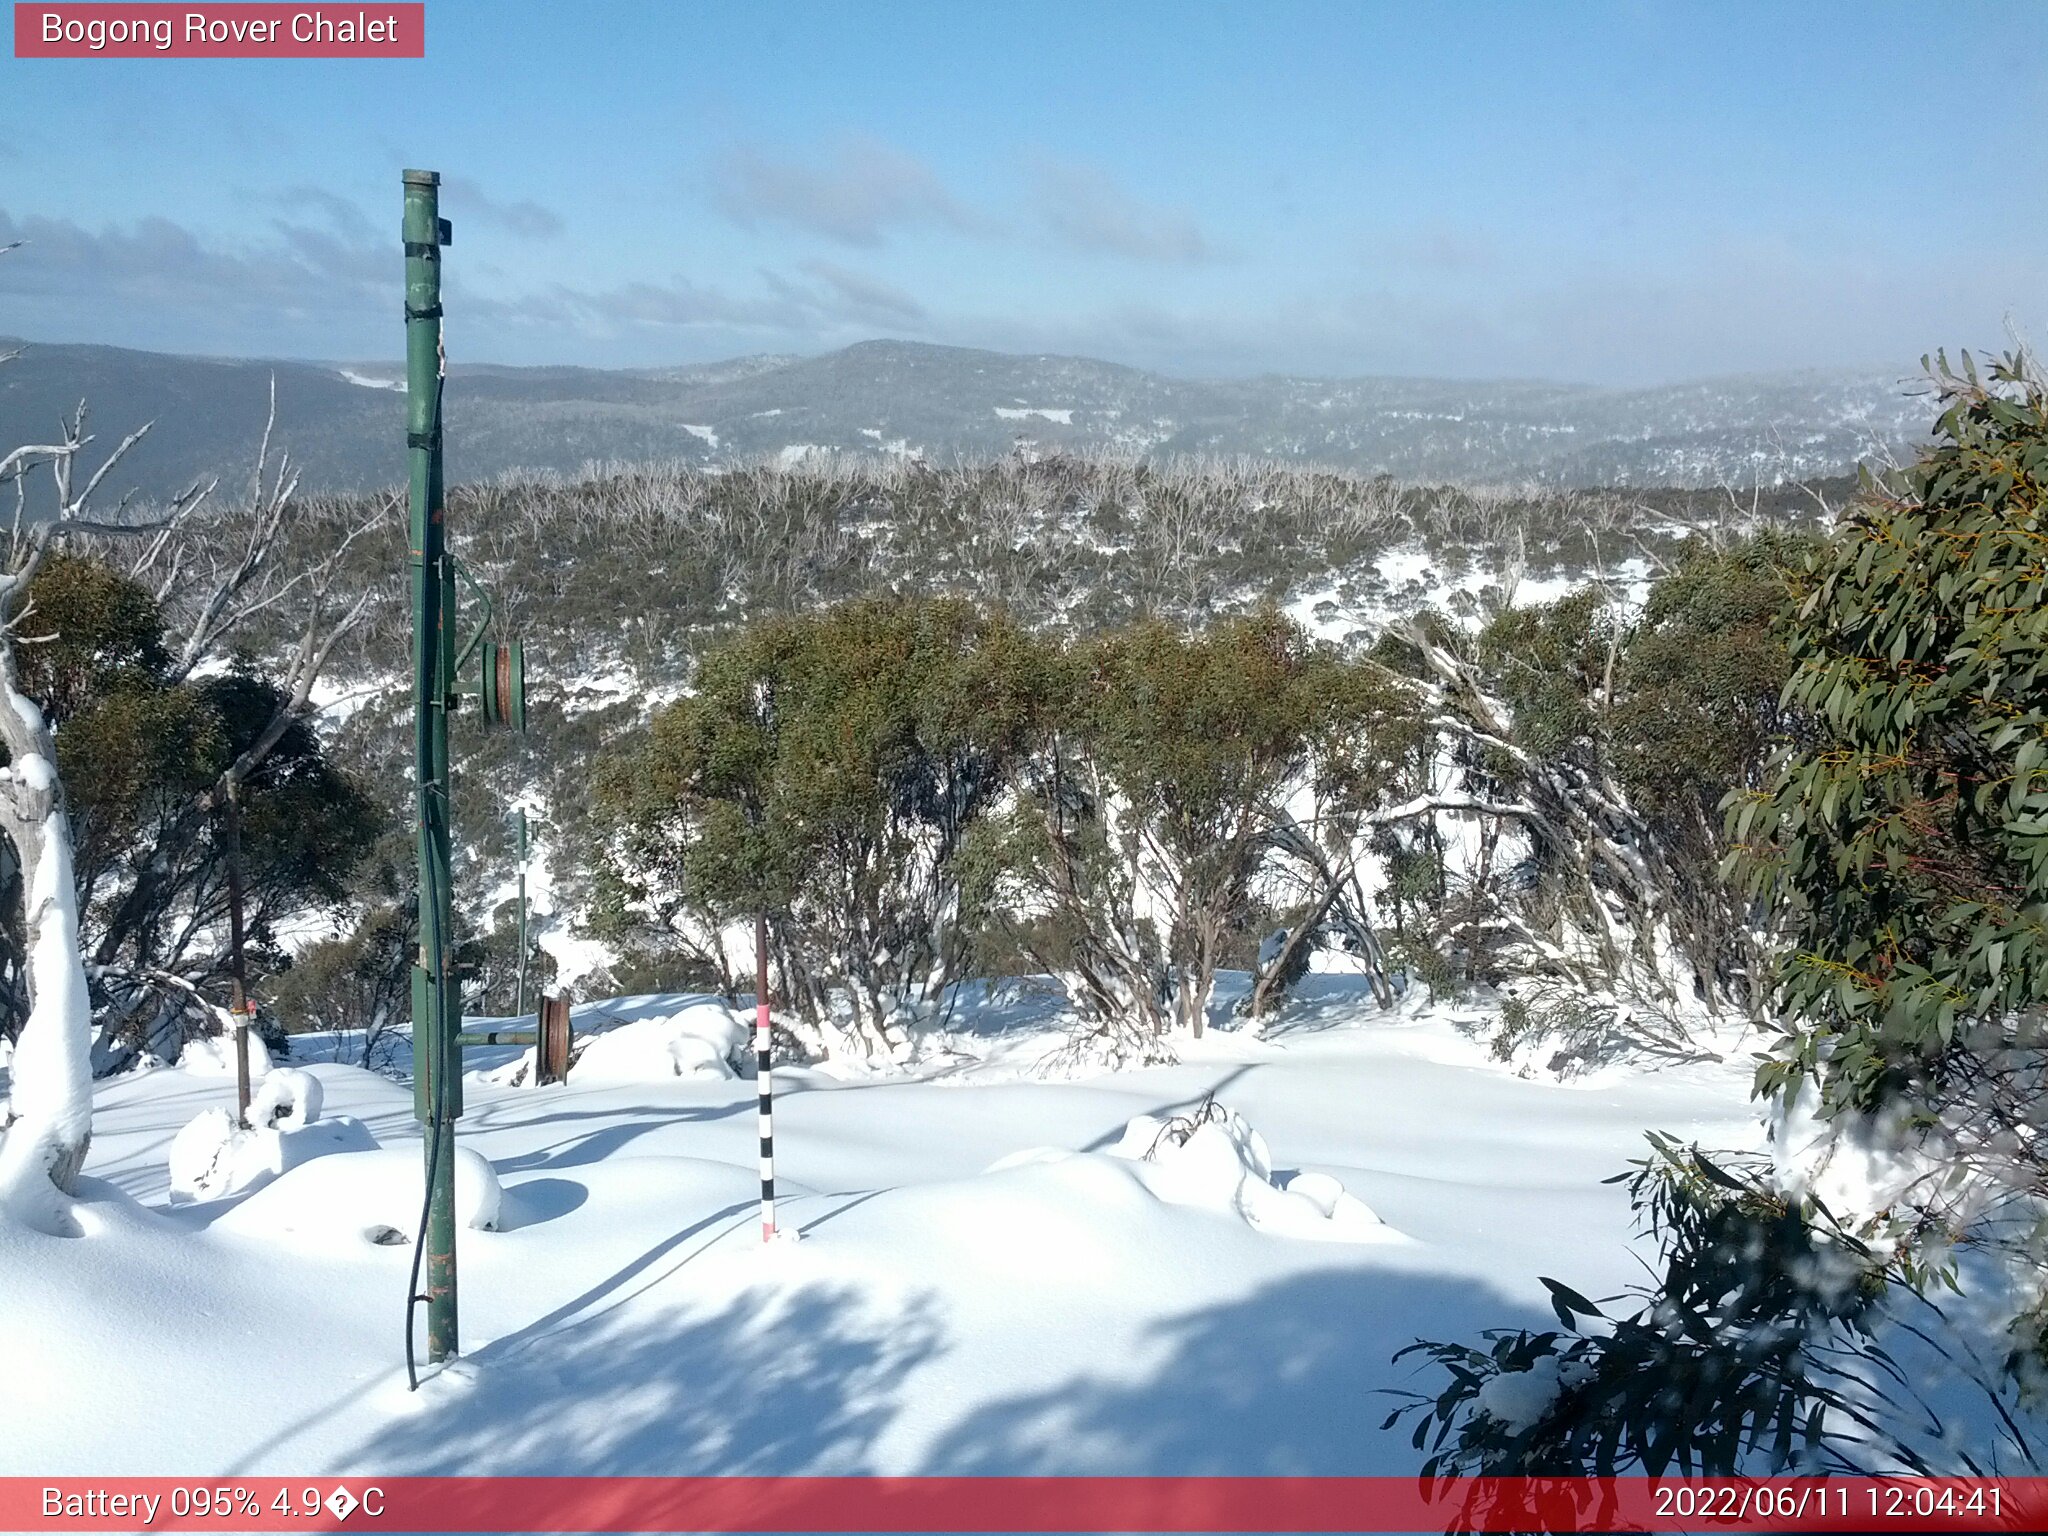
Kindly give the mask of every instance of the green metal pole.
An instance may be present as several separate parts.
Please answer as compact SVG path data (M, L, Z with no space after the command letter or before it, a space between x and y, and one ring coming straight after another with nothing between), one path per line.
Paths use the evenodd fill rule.
M515 1009L515 1016L524 1016L528 957L527 899L526 886L527 839L527 818L524 808L515 811L518 867L518 952Z
M460 1114L459 996L452 972L450 785L447 717L454 697L454 569L446 549L443 495L442 394L445 372L442 348L440 251L449 234L438 214L438 173L410 170L403 172L408 408L407 423L414 678L419 957L413 973L415 1110L424 1127L428 1184L425 1254L429 1362L439 1362L459 1353L454 1201L454 1123Z

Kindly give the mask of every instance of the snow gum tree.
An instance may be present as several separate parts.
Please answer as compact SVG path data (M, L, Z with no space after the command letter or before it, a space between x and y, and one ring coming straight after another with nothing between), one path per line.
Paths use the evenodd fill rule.
M1659 916L1676 952L1691 964L1701 994L1760 1014L1767 1004L1771 973L1770 935L1755 924L1747 891L1722 868L1728 846L1720 807L1725 795L1761 788L1782 751L1810 740L1810 717L1800 700L1783 692L1793 668L1780 618L1791 582L1819 547L1813 534L1767 528L1750 538L1693 551L1655 582L1618 658L1614 699L1605 722L1617 780L1650 828L1663 859Z
M604 775L598 791L609 829L611 877L620 902L665 921L718 928L766 911L788 998L828 1045L863 1058L901 1048L907 1022L939 999L967 961L972 925L963 920L959 856L972 825L1004 790L1035 736L1046 699L1043 649L1009 621L956 599L872 599L754 625L706 656L693 695L658 713L642 746Z
M1428 614L1383 637L1368 656L1423 691L1435 749L1416 798L1375 818L1397 945L1435 991L1472 977L1516 986L1496 1047L1505 1054L1542 1038L1563 1048L1553 1061L1597 1060L1614 1054L1695 1055L1692 1020L1730 1008L1761 1015L1770 994L1770 934L1757 922L1753 899L1721 866L1727 844L1719 804L1728 791L1759 788L1780 748L1805 739L1804 706L1783 693L1793 665L1777 623L1791 573L1816 546L1810 535L1769 527L1745 539L1700 539L1665 566L1640 606L1593 586L1548 604L1504 609L1470 632Z
M1869 1222L1893 1246L1924 1249L1938 1271L1953 1243L1998 1260L2022 1299L2012 1363L2037 1392L2048 1355L2048 1310L2040 1280L2048 1256L2048 1160L2041 1138L2048 1125L2048 541L2048 387L2018 358L1980 375L1967 357L1958 375L1942 359L1934 373L1946 403L1933 449L1896 483L1873 490L1800 581L1786 631L1796 668L1786 695L1813 715L1815 740L1787 758L1763 790L1731 797L1729 819L1750 888L1781 913L1790 939L1778 973L1779 1037L1757 1075L1757 1091L1793 1118L1815 1113L1828 1126L1813 1155L1848 1156L1875 1144L1912 1171Z
M1062 695L1020 795L990 832L1006 895L993 906L1016 914L1019 947L1062 981L1073 1004L1116 1054L1155 1059L1170 1054L1169 1031L1201 1035L1226 946L1244 936L1254 883L1267 860L1284 802L1318 765L1346 761L1333 745L1350 726L1346 706L1360 701L1335 650L1311 643L1293 622L1272 612L1225 620L1193 637L1161 621L1147 621L1074 648L1062 673Z
M1870 1108L1890 1099L1939 1103L1976 1075L1988 1051L2037 1050L2048 984L2048 508L2048 392L2011 364L1981 383L1973 372L1941 380L1952 402L1937 424L1941 441L1894 492L1875 492L1800 581L1788 639L1796 667L1786 695L1813 713L1820 739L1787 760L1770 786L1733 798L1729 817L1752 888L1788 913L1794 944L1779 977L1787 1025L1777 1056L1760 1071L1759 1091L1779 1097L1814 1079L1825 1108Z
M73 478L80 454L91 441L82 407L54 443L21 445L0 456L0 489L13 487L17 511L0 575L0 746L8 759L0 769L0 820L19 871L24 985L29 1008L12 1050L6 1132L0 1143L0 1209L51 1231L70 1230L63 1199L73 1192L90 1143L92 1016L82 954L72 834L51 720L24 686L22 652L33 634L29 594L39 570L57 538L121 530L89 516L92 494L143 434L130 434L81 485ZM25 517L27 472L45 464L52 472L56 496L47 516ZM170 512L175 517L198 493Z
M1343 948L1360 961L1382 1007L1393 1001L1376 911L1376 892L1369 876L1389 827L1406 821L1427 787L1435 742L1418 689L1380 667L1356 663L1317 667L1307 766L1275 798L1266 837L1269 853L1254 893L1285 923L1263 941L1245 1011L1257 1022L1307 970L1311 951L1320 942Z
M215 792L222 779L282 714L286 724L240 783L235 855L239 863L249 955L262 975L288 963L273 937L282 920L342 902L344 878L377 830L381 819L356 779L330 762L311 723L294 712L275 678L246 664L197 678L177 676L158 604L148 587L102 561L59 548L45 556L26 592L32 637L19 654L20 689L41 708L54 737L71 828L80 925L98 1030L94 1066L101 1072L146 1049L172 1059L188 1025L210 1030L217 1018L203 1000L221 989L232 962L227 918L229 849ZM0 1032L13 1033L27 1014L20 935L0 927Z

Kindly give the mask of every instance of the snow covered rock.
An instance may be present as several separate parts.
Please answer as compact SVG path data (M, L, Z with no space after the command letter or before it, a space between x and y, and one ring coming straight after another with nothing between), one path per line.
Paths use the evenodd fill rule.
M310 1160L271 1181L221 1218L217 1227L254 1236L294 1235L324 1244L350 1246L364 1242L391 1246L412 1241L419 1223L425 1187L424 1158L419 1144L411 1143ZM492 1164L471 1148L455 1147L456 1222L466 1228L493 1231L498 1229L504 1194Z
M260 1128L299 1130L320 1119L322 1092L320 1080L309 1073L294 1069L272 1069L266 1073L252 1098L249 1117L252 1124Z
M625 1023L591 1036L574 1060L570 1079L577 1083L637 1083L678 1078L733 1078L730 1054L744 1040L745 1028L722 1003L699 1001L667 1015Z

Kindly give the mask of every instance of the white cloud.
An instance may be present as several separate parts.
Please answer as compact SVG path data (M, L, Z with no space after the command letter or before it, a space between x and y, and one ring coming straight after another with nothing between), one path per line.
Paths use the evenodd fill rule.
M917 225L948 227L965 233L980 230L982 222L952 196L932 169L918 158L873 137L855 136L796 158L777 158L747 144L730 146L710 165L713 200L728 217L744 227L773 223L852 246L878 246L893 229Z
M1193 216L1186 211L1149 202L1128 191L1100 168L1039 157L1031 168L1035 208L1045 227L1058 242L1079 251L1114 255L1136 260L1167 263L1197 263L1211 259L1216 253Z

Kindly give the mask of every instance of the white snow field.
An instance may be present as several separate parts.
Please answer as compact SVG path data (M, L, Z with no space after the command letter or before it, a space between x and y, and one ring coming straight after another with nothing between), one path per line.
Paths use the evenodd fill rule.
M1602 1296L1635 1279L1625 1193L1600 1181L1641 1154L1646 1126L1724 1146L1758 1144L1743 1051L1723 1064L1597 1074L1568 1085L1513 1076L1473 1036L1487 1014L1413 1005L1382 1014L1357 979L1325 974L1260 1039L1229 1029L1183 1045L1182 1065L1055 1082L1027 1075L1057 1040L1043 1004L981 1008L904 1075L851 1078L777 1068L778 1215L801 1239L764 1246L758 1229L754 1090L672 1042L699 1029L662 1025L657 1049L613 1050L607 1072L540 1089L490 1081L517 1053L476 1051L466 1089L460 1360L407 1393L401 1331L421 1175L409 1088L356 1067L292 1058L319 1086L280 1085L277 1122L233 1166L233 1194L172 1197L173 1139L198 1116L232 1105L233 1079L169 1066L102 1082L76 1238L0 1222L0 1350L8 1408L0 1471L35 1475L820 1473L1389 1474L1415 1470L1405 1430L1378 1430L1409 1370L1388 1358L1418 1335L1449 1339L1550 1317L1539 1273ZM635 998L578 1010L577 1027L720 1015L698 998ZM1188 1137L1186 1121L1210 1095L1224 1106Z

